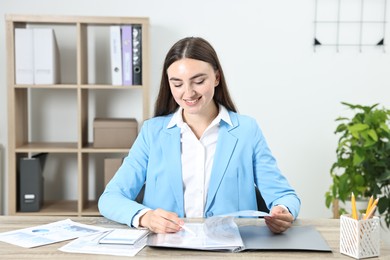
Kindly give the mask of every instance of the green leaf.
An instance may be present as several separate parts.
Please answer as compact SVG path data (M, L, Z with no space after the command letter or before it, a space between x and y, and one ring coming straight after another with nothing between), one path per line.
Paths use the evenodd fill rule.
M328 191L326 194L326 199L325 203L327 208L330 208L333 198Z
M360 123L359 123L352 125L348 127L348 128L351 133L356 132L360 132L369 128L369 125Z
M360 155L359 152L355 151L353 155L353 165L356 166L360 164L364 161L365 157L364 155Z
M376 132L374 131L376 130L371 129L367 131L368 135L369 136L371 137L373 141L377 142L378 140L378 136Z
M378 178L378 181L381 182L389 181L390 179L390 170L387 170L381 174Z
M381 129L387 133L390 133L390 129L389 128L386 124L386 123L383 122L379 124L381 125L379 126L380 128Z
M343 132L343 131L347 130L347 125L343 123L343 124L338 125L335 131L335 133ZM342 119L338 119L341 120L346 119L344 118Z
M345 200L347 199L350 194L350 189L348 187L349 180L349 176L345 174L343 175L341 175L339 179L339 183L338 188L339 188L338 193L339 191L339 198L344 201Z
M385 197L381 198L380 198L377 205L378 207L378 211L381 215L382 214L387 210L389 210L389 206L390 200Z
M364 186L365 182L364 178L363 176L358 174L359 175L355 175L354 177L354 181L357 186Z

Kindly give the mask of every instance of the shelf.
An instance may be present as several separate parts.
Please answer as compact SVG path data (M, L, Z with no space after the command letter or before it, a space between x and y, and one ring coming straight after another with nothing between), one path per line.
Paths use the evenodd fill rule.
M88 201L84 207L82 211L82 215L87 216L95 216L100 215L98 208L97 201Z
M24 89L77 89L78 86L73 84L65 84L47 85L33 85L29 84L23 85L19 84L14 86L15 88Z
M20 215L40 215L61 216L76 216L78 215L77 206L77 201L45 201L44 204L39 212L21 212L19 211L15 214Z
M58 143L60 142L52 143L46 143L41 142L37 143L31 143L25 144L21 146L15 147L15 152L19 153L26 152L39 152L58 153L77 153L78 151L77 147L77 143Z
M114 90L118 90L141 89L144 87L139 85L125 86L117 86L102 84L103 85L93 84L84 84L80 86L83 89L103 89Z
M140 17L71 16L7 14L6 20L8 116L8 214L13 215L95 216L99 215L97 200L104 188L104 158L121 158L128 153L129 148L95 148L91 142L93 129L93 119L99 117L126 118L136 118L140 124L149 117L149 18ZM58 84L15 84L15 28L53 28L59 51L59 67L61 76ZM110 25L140 25L142 29L142 68L142 85L122 86L111 85L110 42ZM19 159L40 153L48 153L43 173L46 185L44 203L39 212L19 212Z
M93 147L93 143L88 143L88 145L82 148L82 152L85 153L128 153L129 149L130 148L99 148Z
M54 143L48 143L40 142L38 143L30 143L15 147L15 152L18 153L40 152L57 153L75 153L79 152L79 150L76 143L62 143L58 142ZM93 147L93 143L89 143L88 145L83 147L81 150L82 153L128 153L129 148L99 148Z

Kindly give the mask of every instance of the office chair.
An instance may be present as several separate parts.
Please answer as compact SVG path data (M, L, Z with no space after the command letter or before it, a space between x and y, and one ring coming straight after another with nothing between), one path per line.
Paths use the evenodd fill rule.
M255 186L256 197L257 203L258 211L260 211L264 212L269 213L269 210L259 190L257 186Z

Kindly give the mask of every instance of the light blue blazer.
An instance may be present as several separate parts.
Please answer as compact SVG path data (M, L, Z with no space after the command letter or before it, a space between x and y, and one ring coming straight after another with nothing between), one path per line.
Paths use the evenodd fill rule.
M286 205L296 219L300 208L300 201L296 194L278 168L275 160L270 151L259 127L254 119L230 111L229 113L233 126L221 120L217 145L204 212L204 217L208 217L243 210L258 210L254 185L257 185L268 207L271 208L275 205L280 204ZM181 217L185 218L181 158L180 128L176 126L166 128L172 117L172 114L167 116L153 118L145 121L139 134L123 163L107 186L99 199L98 206L101 214L109 219L131 226L133 217L141 210L146 207L153 209L160 208L177 213ZM144 199L142 204L136 203L135 198L146 181Z

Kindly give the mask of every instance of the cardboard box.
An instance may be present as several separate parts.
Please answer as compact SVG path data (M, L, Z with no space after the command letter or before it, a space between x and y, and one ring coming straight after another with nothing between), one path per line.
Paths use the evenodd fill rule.
M106 186L113 177L123 162L123 159L125 158L105 158L104 161L104 187ZM135 200L136 201L139 203L142 203L143 201L144 193L145 189L145 185L144 184L140 191Z
M99 148L130 148L134 142L137 136L138 130L138 124L136 120L132 118L127 119L115 118L95 118L93 123L94 131L94 147Z
M123 158L105 158L104 161L104 185L105 187L115 174L121 165L123 161Z

